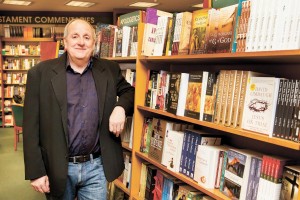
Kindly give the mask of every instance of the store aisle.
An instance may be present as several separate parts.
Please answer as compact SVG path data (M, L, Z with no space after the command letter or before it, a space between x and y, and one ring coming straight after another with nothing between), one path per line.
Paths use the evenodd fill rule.
M44 195L38 193L33 190L30 185L29 182L24 180L24 168L23 155L22 140L22 136L20 136L20 141L18 145L18 150L14 152L13 140L14 139L13 132L13 128L0 128L0 200L43 200L45 199Z

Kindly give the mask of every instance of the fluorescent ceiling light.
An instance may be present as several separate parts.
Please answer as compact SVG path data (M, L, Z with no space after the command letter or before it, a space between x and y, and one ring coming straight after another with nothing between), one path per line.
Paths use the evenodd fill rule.
M197 4L192 6L192 7L203 8L203 3L199 4Z
M159 3L155 3L143 2L138 2L134 3L128 6L137 7L147 7L145 8L150 7L157 6L158 4Z
M85 7L89 7L95 5L95 3L89 2L75 1L71 1L69 2L65 5L70 6Z
M28 1L24 1L10 0L4 0L3 3L4 4L19 5L27 6L31 4L33 2Z

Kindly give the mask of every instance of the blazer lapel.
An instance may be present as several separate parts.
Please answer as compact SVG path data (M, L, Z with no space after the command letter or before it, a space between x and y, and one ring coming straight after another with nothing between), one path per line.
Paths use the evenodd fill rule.
M53 76L51 80L52 86L55 94L58 101L59 107L60 107L62 120L65 137L68 145L69 140L68 142L67 122L67 95L66 76L66 70L64 66L65 64L65 60L62 58L60 62L55 66L54 65L53 71L57 74Z
M107 77L105 72L105 68L102 67L98 65L94 66L93 66L92 70L95 83L98 97L99 113L99 122L100 126L103 118L103 113L104 109L105 101L107 86Z

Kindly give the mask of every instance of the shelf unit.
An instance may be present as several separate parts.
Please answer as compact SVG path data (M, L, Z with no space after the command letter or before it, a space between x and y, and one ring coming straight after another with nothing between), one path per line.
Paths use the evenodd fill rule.
M1 95L2 93L1 100L1 106L2 120L3 122L1 127L12 126L12 123L5 123L5 116L11 116L11 110L9 106L5 106L5 100L12 101L12 97L13 93L9 96L5 96L5 91L4 93L6 87L13 87L12 91L16 87L24 88L21 91L25 91L26 82L25 84L26 78L22 76L28 72L26 71L40 60L40 56L41 49L36 48L36 53L30 55L30 52L21 54L20 53L8 54L5 52L5 45L10 45L14 46L21 45L32 45L37 46L41 44L41 42L52 42L55 40L52 38L13 38L15 37L9 38L5 38L3 37L0 44L2 52L1 53L0 66L1 64ZM12 76L18 74L25 79L23 82L18 83L14 83L11 76L11 81L7 82L7 74L9 74ZM19 62L19 68L13 69L4 68L5 61ZM25 59L28 66L25 68ZM34 59L34 64L32 63Z
M202 187L192 180L179 173L175 173L169 170L164 166L158 163L139 151L140 145L143 122L144 116L150 116L177 121L181 121L191 123L206 130L220 133L225 136L225 143L232 145L238 148L247 148L259 151L266 154L272 154L291 157L299 160L300 150L300 144L298 143L277 138L270 138L265 135L241 129L235 129L208 122L201 121L186 117L177 116L167 112L153 109L144 106L145 98L145 92L148 69L157 70L161 69L169 71L187 72L191 71L200 70L218 71L222 69L229 69L248 70L260 72L280 77L291 78L300 78L300 50L288 50L280 51L232 53L205 54L191 55L161 56L146 57L140 55L141 49L144 24L139 24L138 50L139 54L136 58L108 58L120 63L136 61L136 82L134 116L134 129L132 155L131 187L128 193L124 188L124 192L130 195L130 199L140 200L138 195L139 191L141 167L142 162L149 162L165 172L177 178L216 199L229 199L217 189L207 189Z

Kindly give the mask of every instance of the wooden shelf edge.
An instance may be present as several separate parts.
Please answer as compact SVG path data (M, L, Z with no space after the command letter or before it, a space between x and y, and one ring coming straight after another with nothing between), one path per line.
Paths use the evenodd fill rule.
M52 38L20 38L22 37L18 38L3 38L5 37L1 38L1 41L8 42L34 42L49 41L54 41L54 39Z
M10 72L15 72L22 71L26 71L26 72L30 69L3 69L3 71Z
M200 186L200 185L190 178L187 177L179 173L174 172L168 169L164 166L162 164L158 163L150 158L145 154L140 152L136 152L136 155L140 158L154 165L165 172L166 172L172 176L177 178L182 181L186 183L208 195L216 199L225 200L230 199L223 194L217 189L207 189L203 187Z
M1 55L4 57L8 57L19 58L23 57L21 58L28 57L40 57L40 55Z
M291 63L300 61L299 54L300 56L300 50L279 50L275 51L269 51L251 52L229 53L202 54L188 55L183 55L161 56L142 56L138 59L142 61L157 62L174 62L172 63L181 62L190 62L188 63L199 61L216 62L214 61L220 60L221 62L237 60L250 60L254 62L262 61L277 62L279 61L285 63Z
M284 140L279 138L275 138L269 137L266 135L254 132L241 129L237 129L215 124L210 122L201 121L194 119L186 117L178 116L174 115L174 114L163 111L152 109L148 107L142 106L137 106L139 110L147 111L148 112L155 113L160 115L165 116L183 121L199 125L218 130L233 134L252 139L257 140L275 145L284 147L295 150L300 150L300 144L292 141Z
M131 152L132 152L132 148L129 147L129 143L127 142L122 142L122 147L127 150Z
M116 179L113 181L113 183L128 195L130 196L130 192L128 188L126 188L122 182L120 180Z
M105 59L118 62L122 63L123 62L136 62L136 57L106 57L102 59Z

